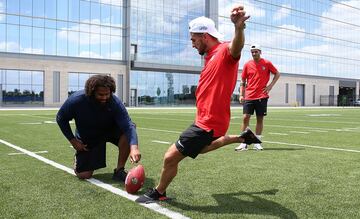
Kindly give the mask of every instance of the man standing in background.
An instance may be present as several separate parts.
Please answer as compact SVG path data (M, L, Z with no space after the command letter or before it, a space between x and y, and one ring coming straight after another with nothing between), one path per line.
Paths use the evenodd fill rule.
M250 119L252 115L256 112L256 134L260 139L263 129L263 120L267 113L267 104L269 96L269 93L279 78L280 74L270 61L265 59L261 58L261 49L259 45L251 45L251 52L253 59L249 61L244 65L241 77L239 102L243 104L243 121L241 131L244 131L249 125ZM248 148L246 143L242 143L237 147L236 146L235 151L240 151L247 150ZM254 149L259 150L264 150L260 143L254 144ZM268 85L270 77L270 73L274 74L272 82Z

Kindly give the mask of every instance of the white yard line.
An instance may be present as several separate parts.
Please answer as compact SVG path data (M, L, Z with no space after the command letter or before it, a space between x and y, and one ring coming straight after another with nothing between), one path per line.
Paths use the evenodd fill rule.
M270 132L267 134L274 135L279 135L286 136L289 134L285 133L278 133L274 132Z
M353 124L357 125L359 124L358 122L344 121L333 121L335 120L328 121L318 120L314 120L314 118L309 118L309 120L293 119L285 119L269 118L268 120L268 118L265 120L277 121L281 121L298 122L305 122L310 123L308 122L315 123L326 123L343 124ZM338 119L341 120L341 118Z
M291 143L279 142L267 141L263 141L263 142L271 144L276 144L285 145L294 146L303 147L312 148L328 150L343 151L349 152L353 152L360 153L360 150L345 149L341 148L335 148L319 146L311 145L297 144Z
M50 165L66 172L72 175L75 175L73 169L69 168L65 166L48 159L38 155L33 152L27 150L15 145L1 139L0 138L0 143L1 143L30 156ZM87 181L95 185L113 193L123 197L132 201L134 201L139 197L136 195L132 195L118 188L114 187L99 180L92 178L88 179L87 180ZM139 204L154 211L166 216L170 218L179 219L185 219L189 218L177 212L167 209L156 203L151 203L149 204Z
M173 133L178 134L182 132L183 131L178 131L164 130L149 128L147 128L137 127L137 129L147 130L152 131L157 131L162 132Z
M25 153L21 152L17 153L10 153L7 155L27 155ZM36 151L38 152L34 152L32 153L39 154L48 153L48 151Z
M326 133L330 131L318 130L308 130L311 132L315 132Z
M168 144L168 145L172 143L170 142L164 141L152 140L152 142L157 143L164 144Z
M305 134L309 134L309 132L295 131L288 131L291 133Z

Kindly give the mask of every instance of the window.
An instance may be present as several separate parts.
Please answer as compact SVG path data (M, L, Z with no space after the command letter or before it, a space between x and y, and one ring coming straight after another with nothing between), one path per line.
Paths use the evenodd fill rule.
M73 1L69 1L69 21L78 22L79 20L79 3L80 5L79 1L75 1L71 0Z
M48 55L56 55L56 40L57 36L56 35L56 30L54 29L45 29L45 42L44 40L45 46L45 54Z
M56 0L46 0L45 3L45 17L47 18L56 19Z
M131 71L130 76L130 89L135 91L136 89L137 100L131 100L134 102L138 103L139 106L152 105L195 105L195 94L199 77L199 74L168 73L160 72Z
M20 14L22 15L31 16L32 14L32 0L21 0L20 3Z
M91 23L96 24L100 24L100 4L97 2L91 2Z
M90 21L90 2L86 1L80 1L80 22L84 22L89 23Z
M7 36L6 51L9 52L13 52L18 53L19 51L19 26L17 25L7 25L7 30L6 32Z
M31 53L32 43L31 37L32 35L32 28L30 27L24 26L20 26L20 47L21 53Z
M19 14L20 5L19 4L19 0L8 0L7 3L6 7L7 9L7 13L12 14Z
M62 20L68 20L68 2L67 0L63 1L65 0L58 0L57 3L57 19Z
M42 105L44 100L43 95L44 84L43 80L44 76L44 72L40 71L19 70L15 70L3 69L1 75L1 79L0 83L2 87L2 104L5 105L23 104L30 105Z
M44 17L45 7L45 3L44 1L46 0L33 0L33 16L36 17Z
M67 56L67 50L68 44L67 46L68 38L68 31L66 29L62 29L57 31L57 45L56 43L57 53L55 54L62 56Z
M97 73L76 72L69 72L68 77L68 94L69 96L73 93L80 90L84 89L85 85L86 82L88 78Z

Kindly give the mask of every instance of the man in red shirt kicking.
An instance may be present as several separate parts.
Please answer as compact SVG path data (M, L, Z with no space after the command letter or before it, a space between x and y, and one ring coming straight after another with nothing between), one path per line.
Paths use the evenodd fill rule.
M242 6L237 6L232 9L230 18L234 25L235 29L235 33L232 41L223 43L218 40L223 36L216 30L214 22L210 19L205 17L200 17L193 20L189 23L189 30L193 47L198 50L199 55L206 54L204 67L201 73L196 93L196 102L197 112L194 124L182 133L177 141L165 153L163 166L159 184L137 199L136 202L145 203L166 200L166 190L169 185L177 173L179 162L188 156L194 159L201 153L205 153L219 148L228 144L244 142L248 144L260 142L252 131L248 129L240 135L226 135L227 130L230 122L230 101L237 79L239 61L244 42L244 34L245 22L250 16L246 16Z

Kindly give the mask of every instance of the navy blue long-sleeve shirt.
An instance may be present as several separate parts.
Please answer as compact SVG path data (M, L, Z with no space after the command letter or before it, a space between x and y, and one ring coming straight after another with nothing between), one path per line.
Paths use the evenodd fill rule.
M87 144L93 142L97 142L115 130L121 130L126 135L129 145L138 145L138 139L134 123L132 122L124 105L115 95L111 95L110 100L105 104L100 104L93 98L86 96L84 90L76 92L68 98L62 106L57 114L56 120L62 132L69 141L75 137L72 131L69 121L73 120L74 118L76 127L75 135L82 140L83 144Z

